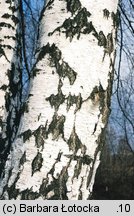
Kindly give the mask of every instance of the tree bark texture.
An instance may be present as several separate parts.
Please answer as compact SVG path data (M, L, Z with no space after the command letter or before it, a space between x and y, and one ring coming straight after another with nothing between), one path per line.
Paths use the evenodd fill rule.
M0 76L0 176L4 169L5 162L10 152L11 144L15 137L19 123L21 98L21 69L22 71L21 64L20 35L19 12L19 6L18 1L9 1L1 0L0 3L0 65L1 69Z
M30 91L29 98L25 106L25 111L22 119L17 138L13 144L5 169L5 175L3 179L3 190L1 193L2 199L65 199L76 200L81 199L85 200L90 198L94 182L95 173L100 161L100 152L103 145L102 138L103 131L107 122L110 106L110 99L112 88L113 70L115 55L115 50L117 7L118 0L96 0L92 1L86 0L48 0L41 14L37 56L37 62L34 68Z

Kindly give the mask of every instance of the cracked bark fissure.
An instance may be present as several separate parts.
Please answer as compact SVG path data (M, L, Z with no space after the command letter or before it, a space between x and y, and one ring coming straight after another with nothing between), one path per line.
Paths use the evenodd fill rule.
M115 36L116 28L113 24L112 13L116 13L117 9L117 1L107 0L100 1L100 0L91 1L81 0L51 0L46 2L46 8L43 10L40 25L39 40L38 45L39 51L36 65L33 71L34 78L31 83L30 97L27 103L27 110L24 114L19 131L18 137L15 141L8 161L5 168L6 174L3 180L3 190L1 194L2 199L87 199L91 196L96 170L99 164L99 157L102 145L101 140L102 132L107 122L110 104L110 98L112 86L114 58L115 56Z

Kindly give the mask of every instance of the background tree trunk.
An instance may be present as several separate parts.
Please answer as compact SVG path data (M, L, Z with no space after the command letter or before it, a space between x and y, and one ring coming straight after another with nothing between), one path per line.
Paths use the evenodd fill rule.
M1 68L0 79L0 176L4 168L5 162L10 151L11 143L13 142L19 123L20 110L21 94L21 61L20 38L20 27L18 31L19 18L18 13L18 1L9 1L1 0L0 3L0 64Z
M9 159L5 168L6 174L3 180L3 187L2 199L75 199L73 200L81 199L85 200L90 198L94 181L96 170L99 164L99 158L101 150L103 133L109 113L111 92L112 88L113 72L115 53L115 46L117 13L117 5L118 1L106 0L101 1L97 0L91 2L83 0L70 0L66 1L54 0L49 0L43 10L40 23L37 62L33 71L33 78L28 102L26 103L24 116L22 119L17 138L13 144Z

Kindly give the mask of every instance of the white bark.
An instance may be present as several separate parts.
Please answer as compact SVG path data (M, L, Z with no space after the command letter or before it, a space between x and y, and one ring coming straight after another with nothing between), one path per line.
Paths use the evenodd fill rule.
M10 149L11 141L14 139L18 123L16 123L16 113L18 114L20 108L19 95L20 93L18 88L20 81L20 53L19 49L18 42L19 35L17 35L18 31L18 8L17 10L18 4L18 0L10 1L0 0L0 66L1 70L0 75L0 176L3 169L3 167L9 153ZM17 114L17 118L19 117Z
M0 80L0 113L1 121L4 122L5 118L5 103L6 105L5 99L6 91L9 85L9 79L8 74L7 74L11 67L11 63L13 56L13 49L11 49L15 47L15 40L12 38L15 37L14 24L12 19L9 19L8 15L11 16L12 16L12 12L10 8L10 4L5 2L4 0L0 1L0 42L0 63L1 67ZM0 130L2 131L2 126L1 124Z
M87 0L70 0L66 1L52 0L47 2L40 26L40 31L39 52L36 67L34 71L35 76L31 84L30 96L26 108L21 124L18 138L14 143L9 159L6 165L6 175L2 182L2 187L6 186L3 191L3 199L83 199L88 199L91 194L96 170L99 164L99 159L102 143L101 135L106 124L109 112L111 90L112 86L113 68L115 53L115 36L116 28L114 25L113 15L116 15L118 0L97 0L91 1Z

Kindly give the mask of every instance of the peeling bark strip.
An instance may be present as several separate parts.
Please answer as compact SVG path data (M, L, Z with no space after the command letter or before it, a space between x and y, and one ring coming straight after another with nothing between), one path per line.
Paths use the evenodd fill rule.
M21 89L21 63L20 40L20 27L18 31L19 22L18 1L8 1L0 0L0 69L1 67L0 76L0 177L4 170L4 166L11 148L11 142L14 140L19 123L20 115L20 111Z
M116 28L113 24L113 13L116 14L118 0L98 0L94 1L84 0L48 0L42 13L40 25L39 51L36 65L33 71L33 80L29 99L26 105L27 109L22 120L18 137L13 144L9 160L6 165L6 174L3 180L3 186L2 199L67 199L74 200L81 199L86 200L91 196L96 170L99 164L99 158L102 144L102 133L106 125L109 112L111 91L112 87L113 69L115 54L115 36ZM10 192L14 190L13 194Z

